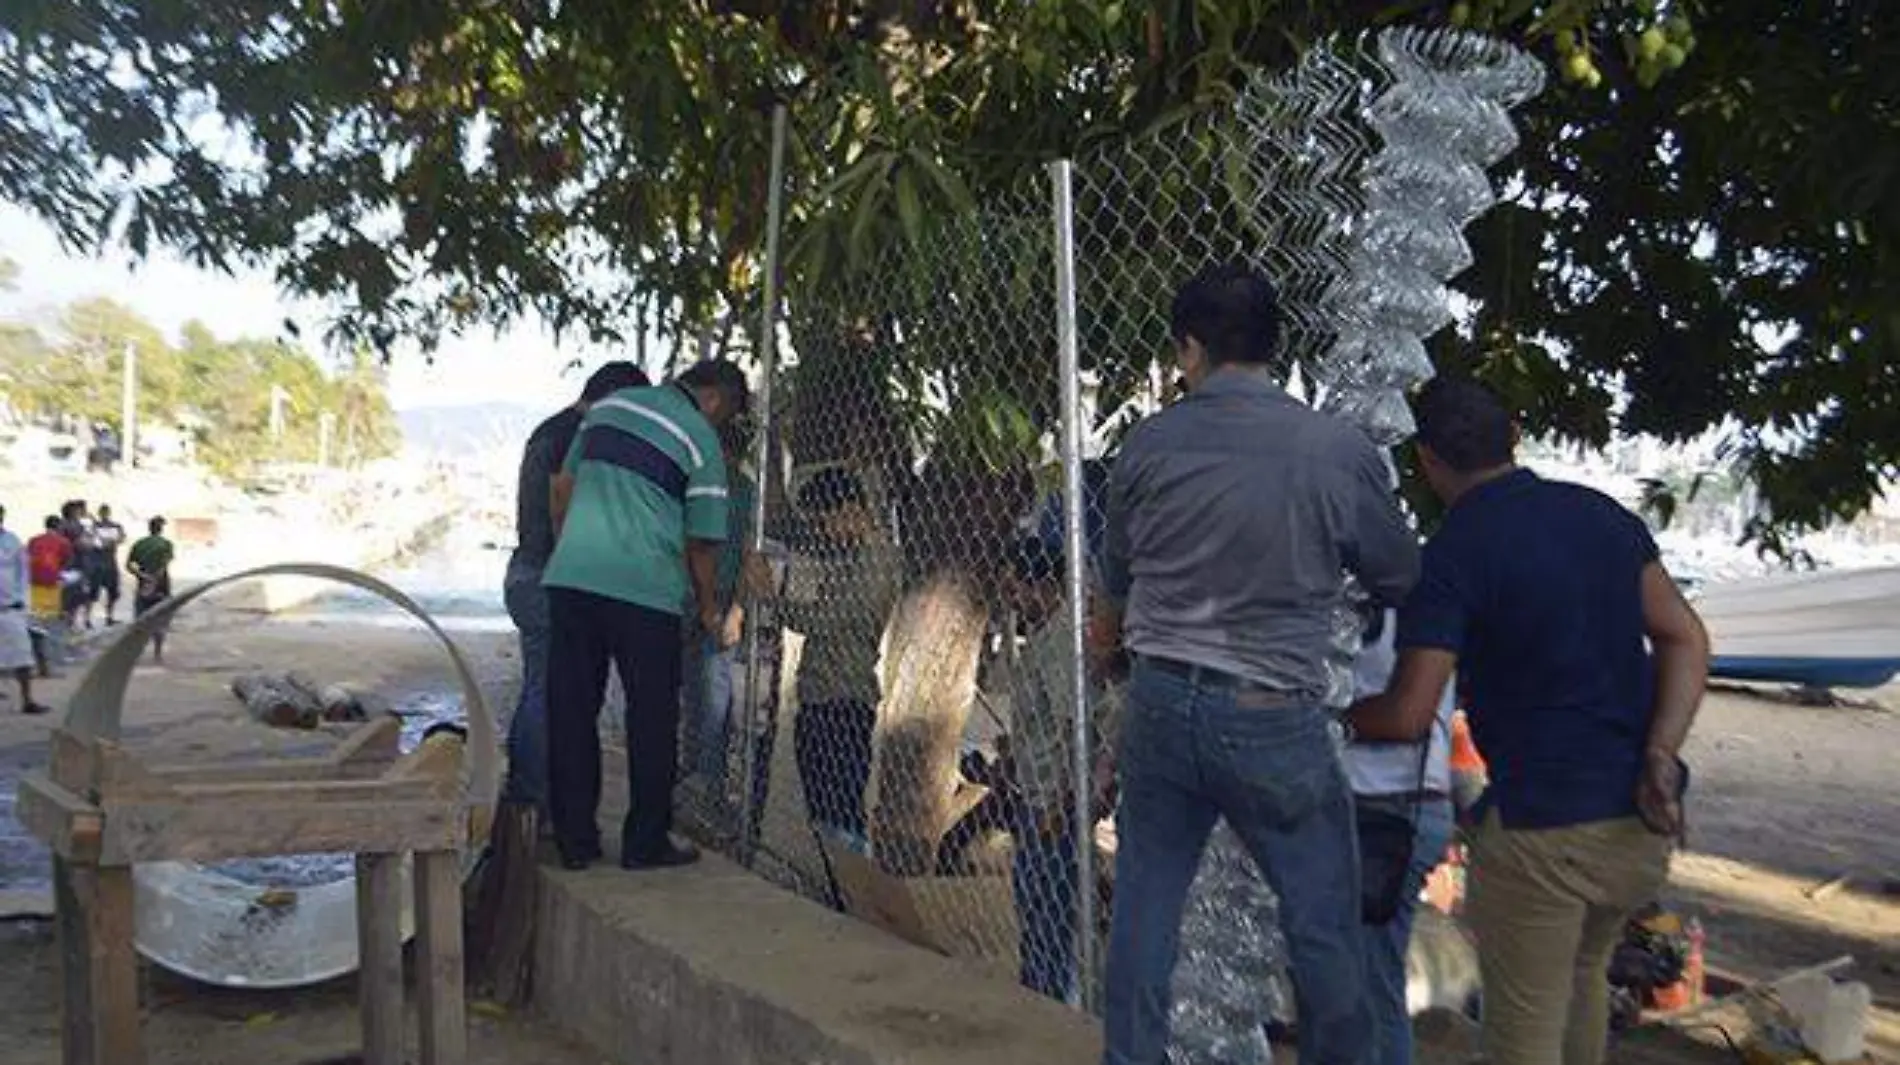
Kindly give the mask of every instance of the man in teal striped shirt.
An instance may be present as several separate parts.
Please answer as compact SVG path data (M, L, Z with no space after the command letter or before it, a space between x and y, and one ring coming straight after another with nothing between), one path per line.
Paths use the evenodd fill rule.
M551 625L548 690L550 810L564 866L582 869L602 855L597 820L601 775L597 721L610 663L618 670L625 690L630 806L622 831L621 865L631 869L677 866L695 861L698 854L670 837L679 724L683 609L690 597L702 627L715 631L720 621L715 572L719 550L728 534L729 487L717 432L744 413L749 393L743 373L730 362L708 360L663 386L620 390L590 407L553 487L552 510L559 535L544 575Z

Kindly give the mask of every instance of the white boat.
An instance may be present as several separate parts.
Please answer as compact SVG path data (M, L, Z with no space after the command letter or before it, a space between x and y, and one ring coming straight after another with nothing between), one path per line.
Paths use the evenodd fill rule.
M1778 682L1822 688L1874 688L1889 682L1900 670L1900 567L1786 573L1749 580L1708 585L1695 594L1695 604L1711 634L1713 649L1712 676L1735 680Z

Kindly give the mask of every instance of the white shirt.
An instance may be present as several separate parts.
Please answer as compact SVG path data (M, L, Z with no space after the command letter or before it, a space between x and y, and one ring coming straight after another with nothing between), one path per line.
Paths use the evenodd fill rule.
M1420 750L1418 744L1386 743L1352 743L1346 747L1345 766L1354 795L1409 795L1420 790ZM1397 621L1395 611L1387 611L1379 640L1365 646L1354 665L1354 701L1382 693L1389 684L1397 659L1395 640ZM1455 708L1454 685L1448 684L1439 704L1433 731L1427 741L1432 745L1424 772L1423 791L1448 794L1450 790L1450 750L1451 718Z
M0 610L6 609L15 603L25 604L28 598L29 580L29 568L26 550L20 539L8 530L0 529Z

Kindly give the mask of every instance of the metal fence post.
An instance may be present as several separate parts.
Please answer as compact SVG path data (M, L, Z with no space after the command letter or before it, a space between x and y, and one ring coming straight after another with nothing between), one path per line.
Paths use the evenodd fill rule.
M776 372L779 262L788 120L787 108L781 103L774 106L769 174L768 211L759 344L759 382L754 401L757 412L754 463L757 480L748 549L757 554L764 550L773 430L773 388ZM756 817L755 759L758 755L754 727L757 723L758 690L762 672L759 661L761 638L757 610L747 610L745 618L746 665L740 705L744 707L740 766L741 796L736 855L743 864L751 865L756 838L751 828Z
M1077 937L1078 981L1085 1008L1093 1008L1096 963L1096 902L1093 793L1093 739L1090 719L1086 635L1088 593L1083 476L1083 438L1077 320L1072 162L1062 159L1050 164L1054 232L1055 288L1061 415L1060 451L1063 476L1064 542L1074 715L1072 723L1075 839L1078 882Z

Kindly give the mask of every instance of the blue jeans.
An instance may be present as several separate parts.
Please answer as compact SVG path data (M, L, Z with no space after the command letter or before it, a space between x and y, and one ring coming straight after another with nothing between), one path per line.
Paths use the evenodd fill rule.
M1413 1058L1413 1030L1407 1002L1406 959L1414 916L1426 877L1442 860L1455 832L1454 813L1449 799L1425 799L1418 807L1412 857L1399 910L1393 920L1384 925L1362 925L1367 981L1377 1047L1369 1065L1411 1065ZM1401 813L1410 808L1409 799L1373 800L1392 803Z
M1298 1005L1301 1065L1363 1065L1372 1045L1361 948L1358 853L1352 800L1330 728L1331 714L1317 705L1287 705L1208 670L1182 676L1149 662L1138 662L1133 672L1120 748L1121 796L1115 890L1105 994L1105 1065L1164 1065L1170 1040L1171 985L1185 900L1216 818L1226 817L1278 898Z
M733 673L736 648L718 649L716 638L697 633L697 628L690 644L688 668L685 673L686 705L690 723L689 740L691 755L688 760L689 771L705 777L723 791L727 776L728 750L735 700Z
M504 801L536 804L546 813L548 769L546 691L550 638L550 625L546 594L540 583L540 574L517 574L511 571L504 586L504 602L518 633L522 671L520 698L509 724L507 736L508 769L502 795Z
M1073 1003L1077 987L1077 932L1079 901L1079 871L1072 817L1061 818L1061 831L1047 834L1039 823L1039 811L1025 803L1018 805L1013 817L1014 851L1012 866L1012 892L1019 925L1020 981L1026 988L1065 1003Z

